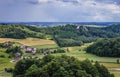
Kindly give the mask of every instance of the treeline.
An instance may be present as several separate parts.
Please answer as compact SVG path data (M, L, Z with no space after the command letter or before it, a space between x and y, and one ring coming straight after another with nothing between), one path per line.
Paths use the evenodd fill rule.
M97 42L87 48L86 51L89 53L95 54L99 56L113 57L120 57L120 38L114 38L112 39L105 39Z
M83 26L77 25L79 26L73 25L68 25L70 24L62 26L51 27L45 28L41 28L40 32L41 30L41 32L46 34L53 35L53 39L57 42L58 45L62 47L71 46L79 46L85 43L91 42L95 41L100 38L112 38L120 36L120 30L119 32L120 28L120 25L112 25L108 27L93 27Z
M120 24L116 25L112 25L107 27L92 27L88 26L74 25L66 24L68 25L62 25L51 27L42 27L28 26L17 24L19 25L14 24L10 25L11 24L3 24L5 25L0 25L0 37L14 38L18 38L20 39L30 37L34 37L48 39L55 40L57 44L61 47L74 46L79 46L85 43L91 42L95 41L100 38L110 38L119 37L120 35Z
M73 57L65 56L65 55L58 57L57 57L50 55L46 55L48 56L44 56L43 58L39 60L33 59L27 59L21 60L18 62L17 62L13 71L13 77L114 77L114 75L109 72L108 73L108 69L102 65L100 65L97 61L94 65L88 60L80 61Z

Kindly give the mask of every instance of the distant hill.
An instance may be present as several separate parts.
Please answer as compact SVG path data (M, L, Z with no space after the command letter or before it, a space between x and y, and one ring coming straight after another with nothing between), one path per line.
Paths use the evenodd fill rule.
M20 24L27 25L25 24L30 25L44 26L46 27L47 26L51 26L60 25L71 24L75 24L88 25L94 25L105 26L109 26L113 24L120 24L120 22L0 22L2 24Z
M72 25L68 24L66 25L62 25L51 27L43 27L29 26L18 24L1 24L0 27L0 37L8 38L12 38L23 39L29 37L35 37L45 39L50 39L56 41L56 42L60 47L73 46L77 46L81 45L85 43L96 41L97 39L104 38L110 38L119 37L120 35L120 24L116 25L112 25L107 27L100 27L79 25Z

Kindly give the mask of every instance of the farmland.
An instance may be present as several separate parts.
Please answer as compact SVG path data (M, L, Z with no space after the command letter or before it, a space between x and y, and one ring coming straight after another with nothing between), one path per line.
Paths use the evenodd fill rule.
M64 47L62 48L66 50L68 47L69 51L70 52L62 53L51 54L55 56L60 56L66 54L64 55L73 56L76 58L80 60L83 60L88 59L94 62L97 61L99 62L108 68L110 72L114 73L115 75L115 77L119 77L120 73L119 70L116 69L120 69L120 64L117 64L116 61L118 59L120 59L120 58L104 57L100 57L92 54L86 53L87 52L83 50L88 46L92 44L93 43L89 43L85 44L82 46L66 47ZM34 47L38 49L45 48L58 48L57 44L53 41L51 40L47 40L34 38L20 39L16 39L4 38L0 38L0 42L3 43L1 42L11 41L21 43L25 45ZM1 71L0 74L2 76L7 76L5 75L10 76L11 76L11 74L3 72L4 67L5 68L14 67L15 63L13 63L9 62L13 59L10 59L6 57L7 58L0 58L0 68L1 66L0 71ZM35 54L41 58L45 55L43 55L39 54ZM2 51L1 53L3 53ZM7 57L7 54L6 55Z
M56 44L54 41L50 40L41 39L35 38L29 38L23 39L19 39L5 38L0 38L0 43L1 43L9 41L17 42L23 44L27 46L34 46L39 45L52 44Z

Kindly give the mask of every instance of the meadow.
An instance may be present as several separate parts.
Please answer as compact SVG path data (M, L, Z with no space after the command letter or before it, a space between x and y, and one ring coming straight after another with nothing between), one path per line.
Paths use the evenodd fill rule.
M19 39L5 38L0 38L0 43L1 43L9 41L17 42L23 44L27 46L34 46L39 45L52 44L56 44L54 41L50 40L43 39L35 38L29 38L23 39Z

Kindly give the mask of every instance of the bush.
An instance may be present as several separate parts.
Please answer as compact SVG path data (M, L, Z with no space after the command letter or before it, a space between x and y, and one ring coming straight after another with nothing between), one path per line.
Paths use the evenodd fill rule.
M2 54L0 56L1 58L5 58L6 56Z
M13 72L13 68L5 68L5 71L11 73Z

